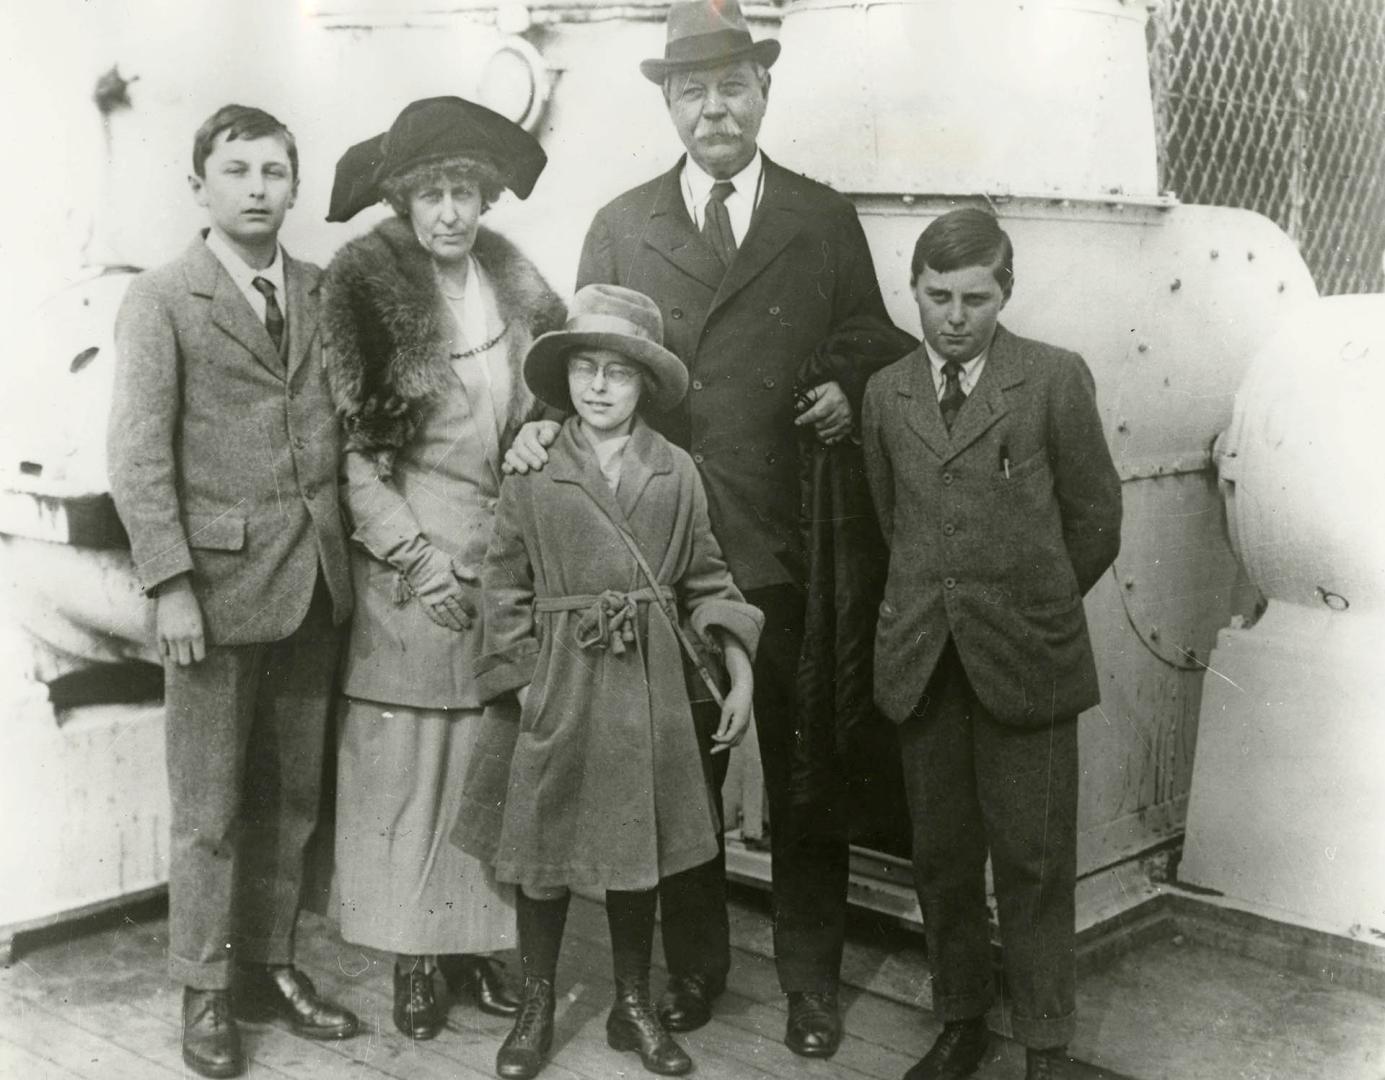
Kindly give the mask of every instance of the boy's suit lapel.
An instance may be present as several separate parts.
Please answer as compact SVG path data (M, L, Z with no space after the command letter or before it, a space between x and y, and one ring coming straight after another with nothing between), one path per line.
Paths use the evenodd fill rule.
M284 375L283 364L266 329L216 257L200 237L192 243L187 256L186 273L190 291L194 295L210 300L210 316L213 323L252 355L269 372L282 379Z

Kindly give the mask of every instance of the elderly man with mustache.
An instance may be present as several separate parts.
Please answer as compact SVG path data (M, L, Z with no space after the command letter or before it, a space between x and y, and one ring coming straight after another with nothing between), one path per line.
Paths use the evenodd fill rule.
M828 445L848 437L867 374L806 387L795 405L795 376L806 357L847 322L888 325L872 260L853 205L831 189L771 162L756 145L779 43L752 39L736 0L682 0L670 8L665 56L641 63L642 74L662 88L669 115L688 153L671 170L624 194L598 212L585 240L576 285L598 282L630 287L651 296L662 310L666 344L689 368L690 392L676 410L649 419L662 434L691 453L707 490L711 521L738 587L767 617L755 665L755 712L771 815L775 953L781 986L788 995L787 1046L803 1056L830 1056L842 1038L837 996L846 903L848 850L841 768L825 770L834 780L810 799L790 798L790 760L801 711L796 682L804 631L806 558L799 529L799 432L811 432ZM665 948L671 979L660 1010L666 1027L683 1032L705 1024L730 964L723 856L660 883ZM548 420L522 430L506 462L516 471L542 467L558 426ZM719 791L726 756L707 757L709 777Z

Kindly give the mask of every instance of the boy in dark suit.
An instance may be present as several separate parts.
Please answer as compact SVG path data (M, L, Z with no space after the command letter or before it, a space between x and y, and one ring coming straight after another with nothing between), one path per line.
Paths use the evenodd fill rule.
M228 104L209 118L195 134L190 188L210 223L179 258L134 280L122 305L116 325L117 364L108 449L112 494L130 537L137 577L157 605L157 633L165 667L168 771L172 809L169 958L171 974L184 985L183 1058L189 1067L207 1077L237 1076L246 1067L231 1006L242 1020L284 1019L298 1035L322 1039L350 1037L358 1026L353 1014L318 997L310 981L293 966L293 938L302 885L304 851L317 819L326 725L343 623L352 608L345 539L337 498L338 439L316 334L319 268L288 258L277 236L298 187L296 144L286 126L260 109Z
M863 408L863 440L868 478L891 557L876 639L876 701L896 724L914 831L914 870L933 970L934 1008L946 1026L930 1052L907 1073L906 1080L942 1080L970 1075L986 1053L986 1014L992 995L985 875L987 853L992 860L1014 1033L1028 1048L1028 1078L1059 1076L1074 1023L1074 896L1076 869L1077 715L1098 702L1098 681L1081 599L1119 552L1121 485L1103 434L1091 373L1077 354L1013 335L996 322L1014 284L1012 244L991 215L968 208L943 215L924 229L910 268L925 339L920 347L870 379Z

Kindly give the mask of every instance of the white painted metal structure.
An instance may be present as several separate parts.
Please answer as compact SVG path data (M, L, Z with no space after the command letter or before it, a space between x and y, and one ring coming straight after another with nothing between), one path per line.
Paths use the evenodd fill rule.
M1218 448L1235 551L1269 600L1264 616L1251 627L1234 626L1219 633L1204 697L1181 877L1277 919L1381 944L1385 937L1385 672L1379 653L1385 637L1385 471L1380 468L1380 423L1385 404L1385 295L1328 297L1294 308L1257 356L1237 395L1234 418Z

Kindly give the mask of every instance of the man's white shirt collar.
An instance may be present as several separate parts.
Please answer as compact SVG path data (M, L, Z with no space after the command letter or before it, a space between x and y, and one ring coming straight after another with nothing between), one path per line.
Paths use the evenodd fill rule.
M285 277L285 258L281 247L276 245L274 261L265 269L256 269L248 265L240 255L213 229L209 229L205 241L208 248L223 266L238 289L250 304L260 321L264 321L266 310L266 300L252 284L255 278L263 277L274 286L276 299L283 314L287 319L287 307Z
M736 191L725 200L737 244L742 243L761 192L763 169L762 153L757 149L750 163L730 179ZM716 181L687 155L681 177L684 200L691 219L698 230L702 229L706 202Z
M960 386L964 394L968 396L972 393L984 367L989 351L989 345L971 359L962 363L962 369L959 379ZM929 360L936 391L940 399L944 391L946 381L942 370L946 360L935 353L932 348L925 339L924 346Z

